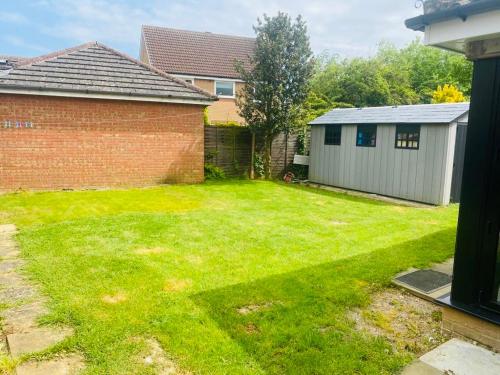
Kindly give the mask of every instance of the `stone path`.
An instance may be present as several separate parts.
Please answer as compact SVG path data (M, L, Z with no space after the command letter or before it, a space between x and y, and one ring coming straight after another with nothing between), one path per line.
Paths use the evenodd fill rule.
M42 327L38 326L37 319L49 312L45 306L45 299L40 295L36 286L29 282L19 271L25 262L19 258L20 251L14 238L17 228L13 225L0 225L0 303L5 304L10 307L0 312L2 320L2 331L0 337L0 354L3 349L14 359L20 358L24 355L45 350L59 343L74 333L71 328ZM42 361L31 361L20 364L16 370L17 375L40 375L44 374L59 375L70 375L77 374L84 366L83 358L76 354L70 354Z
M500 354L490 351L486 349L458 339L454 338L436 348L420 357L419 359L403 370L402 375L444 375L448 374L459 375L496 375L500 374Z

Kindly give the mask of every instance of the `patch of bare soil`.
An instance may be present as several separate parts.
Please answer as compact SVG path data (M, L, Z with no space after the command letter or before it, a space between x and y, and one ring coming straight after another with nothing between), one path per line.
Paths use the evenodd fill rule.
M242 315L247 315L251 313L257 312L271 307L277 303L273 302L265 302L267 303L259 304L249 305L241 307L237 309L237 312Z
M187 288L192 285L192 280L188 279L177 279L173 278L175 279L170 279L165 282L164 287L164 291L171 292L176 292L181 291Z
M161 254L166 252L169 250L159 247L155 247L153 248L143 248L137 249L133 252L136 254L141 255L148 255Z
M347 222L337 221L333 220L331 223L332 225L337 226L341 226L348 225L348 223Z
M149 338L145 340L146 349L141 356L141 360L144 365L148 367L152 367L160 375L191 375L191 373L181 369L171 358L169 358L158 342L154 339Z
M9 221L6 219L10 218L10 214L9 213L4 211L0 211L0 220L3 221ZM0 193L1 196L3 194L1 193Z
M125 293L115 293L117 294L109 295L105 295L101 298L103 302L107 303L108 304L116 304L124 302L128 299Z
M387 338L395 350L411 352L418 356L431 350L451 338L441 332L441 311L439 307L428 301L424 300L398 289L390 288L378 293L373 296L371 305L364 309L352 311L349 317L355 321L357 329L373 335Z
M196 265L202 264L203 263L203 259L201 256L193 255L188 255L184 258L190 263Z
M252 323L250 323L246 325L245 328L246 333L251 334L255 334L260 332L259 328L254 324Z

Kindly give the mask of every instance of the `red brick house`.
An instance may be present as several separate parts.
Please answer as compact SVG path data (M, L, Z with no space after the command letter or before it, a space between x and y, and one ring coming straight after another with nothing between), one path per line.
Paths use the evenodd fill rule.
M204 145L203 110L217 98L198 88L98 43L90 43L52 54L11 64L8 60L0 60L0 168L0 190L31 189L50 189L147 185L172 182L194 183L203 181Z
M142 26L140 58L144 63L150 64L161 71L171 74L220 98L208 108L209 119L212 123L243 122L244 120L239 116L235 98L238 90L244 85L235 68L235 62L239 61L248 69L250 65L250 56L254 54L255 38L217 34L206 32L198 32L151 26Z

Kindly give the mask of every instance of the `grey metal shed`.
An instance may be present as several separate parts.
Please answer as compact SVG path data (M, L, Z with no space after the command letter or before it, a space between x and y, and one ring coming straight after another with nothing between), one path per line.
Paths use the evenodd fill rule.
M311 144L309 168L309 180L317 183L438 205L447 205L450 201L450 194L453 184L460 184L461 173L455 170L463 165L454 165L464 159L455 157L457 130L465 125L468 120L469 103L454 103L346 109L335 109L311 122Z

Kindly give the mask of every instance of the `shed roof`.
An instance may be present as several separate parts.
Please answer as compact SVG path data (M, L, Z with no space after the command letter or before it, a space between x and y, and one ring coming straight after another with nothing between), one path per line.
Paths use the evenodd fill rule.
M450 123L466 114L469 109L469 103L453 103L451 104L436 104L414 105L375 107L359 108L335 109L317 118L310 123L311 125L330 124L389 124L412 123L419 124L426 123L433 124Z
M0 74L0 93L7 92L38 93L42 95L55 92L61 94L95 94L120 98L138 98L167 101L171 100L195 102L206 102L216 99L212 95L199 88L195 87L99 43L93 42L47 55L22 61L9 70Z
M239 79L240 75L235 71L235 61L241 61L246 68L250 67L250 56L254 54L255 38L183 30L152 26L142 26L142 36L150 64L163 71L173 74L179 74L210 77Z

